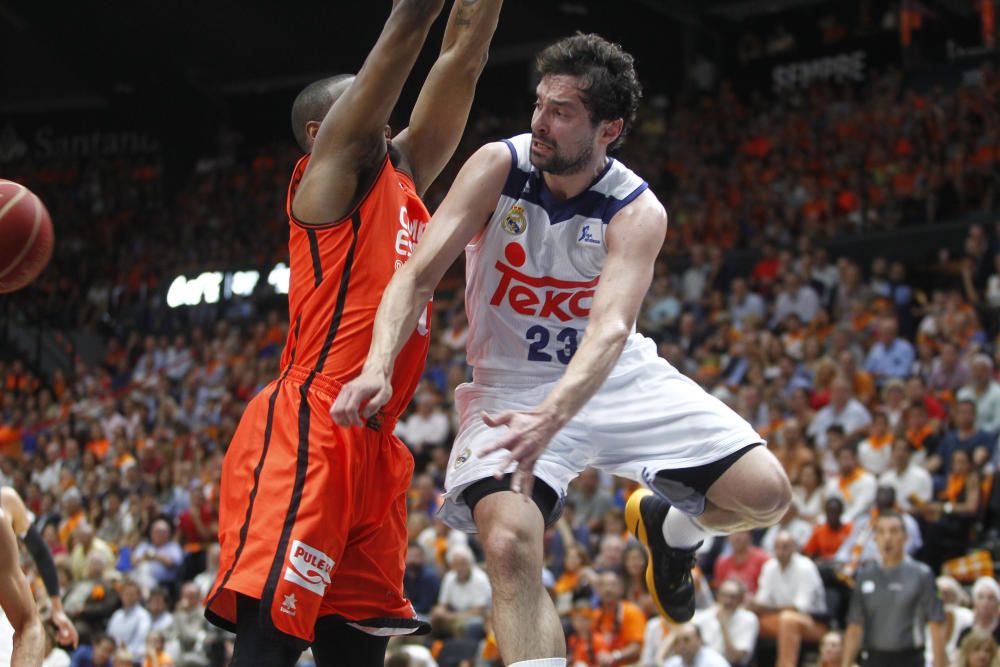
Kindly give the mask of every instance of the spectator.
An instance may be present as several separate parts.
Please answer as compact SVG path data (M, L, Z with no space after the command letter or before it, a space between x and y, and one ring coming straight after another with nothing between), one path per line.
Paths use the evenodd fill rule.
M178 519L178 533L184 552L184 558L182 568L182 580L190 580L206 569L207 562L206 550L217 540L218 528L218 518L214 505L206 499L201 483L194 480L190 486L188 506L182 511Z
M874 413L869 434L858 444L858 460L862 468L876 476L883 474L889 468L891 461L891 445L893 437L889 424L888 416L884 412L879 411Z
M749 316L763 321L766 306L763 297L758 293L749 291L746 280L741 277L736 277L730 285L729 308L730 320L736 329L744 330L746 320Z
M437 396L430 391L425 389L415 395L416 411L398 425L397 434L408 446L417 458L426 460L430 448L444 446L450 432L450 423L448 417L440 408Z
M802 283L800 276L794 272L788 272L783 278L783 288L777 296L774 312L771 322L771 327L776 327L790 315L796 315L802 324L807 325L813 321L820 309L820 302L819 297L811 285Z
M826 631L827 610L823 583L817 566L808 558L798 553L795 541L789 533L780 533L775 543L775 557L767 562L762 569L757 591L750 606L760 619L761 636L776 639L778 647L777 667L795 667L798 663L800 647L803 640L817 642Z
M913 461L913 447L907 439L898 437L893 442L891 454L891 467L879 476L879 486L888 486L893 488L898 503L903 510L909 512L921 504L931 501L933 494L933 482L930 474L924 468Z
M600 486L599 472L592 468L586 468L578 477L571 486L567 496L572 499L575 509L575 522L574 526L585 525L591 533L596 531L602 518L615 505L612 496Z
M110 636L103 634L98 634L92 640L92 644L81 644L74 652L71 659L71 667L111 667L113 657L116 647L115 640Z
M879 486L876 491L875 504L872 511L858 517L853 523L852 529L835 556L835 560L845 576L854 576L860 566L868 561L877 560L879 554L875 537L878 517L886 513L896 513L896 496L893 487ZM904 551L905 555L914 555L923 545L921 531L915 519L909 514L898 515L905 528Z
M415 542L411 541L407 547L403 586L406 597L410 600L416 612L423 615L429 614L439 597L441 582L440 578L434 568L425 563L425 555L423 549Z
M940 346L940 354L935 360L932 371L928 379L927 386L932 392L955 392L967 384L970 378L970 372L968 367L961 358L959 348L954 342L946 341Z
M970 366L970 382L963 387L957 392L956 397L959 401L968 400L976 402L976 429L995 434L1000 432L1000 385L993 378L993 363L988 355L980 353L973 357Z
M827 499L825 506L825 521L817 524L803 548L803 554L817 561L819 566L833 562L838 551L853 529L853 524L841 521L844 505L842 500L837 495Z
M165 633L173 626L173 616L169 609L167 594L165 590L161 589L153 589L149 595L146 604L147 609L150 615L151 623L150 628L151 632L156 632Z
M956 667L991 667L997 663L998 647L997 642L991 635L978 632L968 633L961 643L956 659L954 663Z
M996 642L1000 636L1000 585L991 577L979 577L972 588L973 606L973 624L958 636L959 645L970 634L974 632L991 636Z
M98 551L92 551L88 558L88 568L84 575L68 587L64 600L65 611L72 619L83 636L94 636L104 630L110 617L120 605L119 595L108 573L111 558Z
M823 470L816 461L803 466L795 479L793 487L793 504L797 516L810 524L815 524L823 507L825 496L825 490L823 480Z
M146 591L162 586L175 590L177 585L184 554L179 544L171 539L171 529L166 519L159 519L152 523L148 540L141 543L132 556L132 563L135 568L135 579ZM129 649L134 653L133 648Z
M661 653L657 662L665 667L729 667L729 664L721 654L703 644L698 627L691 622L678 628L674 634L672 642L661 647ZM668 646L672 648L673 655L666 657L666 653L663 649Z
M103 556L106 562L110 562L115 558L110 546L101 539L95 536L93 526L86 522L81 522L75 530L75 543L70 560L73 579L78 580L85 577L90 567L90 562L91 555L97 553Z
M753 545L749 531L740 531L730 534L727 539L732 553L719 557L715 564L714 573L714 582L722 582L733 577L741 582L750 594L757 592L758 579L763 566L769 559L767 552Z
M759 631L759 623L756 615L742 606L747 591L738 579L729 579L721 583L717 593L717 601L711 608L697 612L692 622L698 628L704 644L724 656L732 667L737 667L748 664L754 653Z
M925 624L928 628L934 656L933 667L945 667L944 611L936 590L933 574L927 566L905 558L906 529L900 515L890 512L882 512L876 522L875 537L882 562L871 561L859 571L848 611L843 667L854 665L860 649L864 654L865 664L874 667L923 667Z
M868 512L874 502L877 483L875 476L860 467L858 463L858 449L856 445L844 444L837 453L839 474L827 482L827 497L838 496L844 501L844 520L850 523L854 522L858 517Z
M599 664L610 665L629 665L639 660L646 624L646 617L638 606L623 599L624 587L620 577L613 572L602 572L597 578L598 612L595 624L596 632L603 634L607 640L608 655L602 659L599 655Z
M442 580L437 605L433 611L435 619L454 628L457 633L462 631L464 637L481 638L483 634L483 618L490 604L492 591L487 575L476 563L471 549L463 545L457 545L450 548L447 554L447 562L449 569Z
M122 586L121 593L122 607L113 613L108 623L107 631L109 636L120 646L126 649L133 655L141 656L145 654L145 643L151 627L151 618L149 612L140 604L141 596L140 586L134 581L126 580Z
M812 437L818 448L825 448L827 432L831 426L841 426L846 435L849 439L859 433L869 425L871 421L870 413L861 403L851 396L851 386L848 380L838 377L832 381L830 403L817 412L815 417L807 429L807 433Z
M179 601L173 613L173 622L170 628L165 631L166 649L176 663L191 667L207 667L208 662L205 657L207 640L210 628L205 618L199 589L193 583L189 582L182 585Z
M825 634L820 642L820 653L818 667L842 667L843 659L843 637L839 632L831 631Z
M957 450L961 450L968 454L974 466L981 466L992 457L995 445L995 438L976 428L976 404L969 399L958 403L955 409L954 428L949 430L944 434L936 451L927 459L925 466L932 475L936 490L942 490L951 471L952 454Z
M595 621L599 612L591 607L589 601L582 598L579 603L575 605L570 615L571 619L572 630L567 636L567 663L572 667L600 667L608 664L613 655L612 650L605 635L594 630Z
M877 384L881 386L886 381L893 378L904 378L909 375L911 368L915 359L915 353L912 344L903 338L898 337L898 324L894 317L885 317L879 322L877 330L877 342L870 348L865 363L864 369L873 375Z
M949 665L953 665L958 655L959 637L973 625L974 613L968 606L969 596L955 579L947 576L939 576L936 580L938 590L945 612L945 627L948 631L945 650ZM925 662L931 662L934 657L925 650Z
M171 666L175 663L172 658L165 650L165 641L162 633L158 631L151 631L148 635L144 654L143 667L160 667Z

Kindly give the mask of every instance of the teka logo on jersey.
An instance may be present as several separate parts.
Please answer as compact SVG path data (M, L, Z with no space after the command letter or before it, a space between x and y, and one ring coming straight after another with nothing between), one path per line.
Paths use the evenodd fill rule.
M289 565L284 572L284 579L302 587L320 596L324 595L326 587L331 583L331 573L334 566L334 561L324 553L297 540L294 540L289 551L288 559Z
M526 276L515 268L525 265L526 255L524 248L519 243L508 243L504 253L509 265L497 260L495 266L501 273L500 282L490 301L491 306L499 306L506 300L516 313L527 316L552 317L564 322L576 318L584 318L589 316L591 303L599 277L586 281L570 281L547 277Z

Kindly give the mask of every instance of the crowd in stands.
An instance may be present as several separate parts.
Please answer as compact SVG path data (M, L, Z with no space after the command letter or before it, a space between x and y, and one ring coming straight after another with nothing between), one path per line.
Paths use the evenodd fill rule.
M992 558L1000 553L1000 484L992 484L1000 462L1000 356L995 315L1000 299L1000 225L971 225L959 255L927 258L941 270L932 285L908 281L912 267L894 259L891 248L868 265L828 253L824 241L877 227L895 229L1000 207L1000 79L985 67L981 82L952 91L907 89L899 72L883 72L859 87L818 85L784 101L740 97L727 86L699 99L645 106L622 158L648 181L670 210L671 229L637 327L657 342L662 355L753 424L790 474L796 501L778 526L756 534L739 533L704 544L698 556L699 611L692 623L677 627L656 616L644 580L646 555L624 525L623 506L635 483L587 470L573 483L561 518L547 533L545 582L566 625L572 667L637 664L643 667L765 664L798 655L824 667L839 666L843 620L855 571L876 554L871 537L874 518L889 508L905 512L909 553L934 568L951 622L950 659L962 666L981 643L996 655L1000 631L1000 588L993 579ZM200 605L217 569L216 506L222 458L247 400L275 376L287 331L283 305L264 283L247 299L173 310L164 305L166 282L179 273L268 266L286 257L284 198L296 151L285 145L252 150L227 140L217 154L198 163L180 193L168 192L161 162L144 158L15 164L7 174L41 194L56 222L59 243L53 265L33 287L0 300L4 319L100 333L105 339L102 355L43 376L30 357L4 349L0 357L0 483L19 490L57 561L66 611L81 630L82 646L64 659L55 648L47 665L222 665L232 647L230 636L205 622ZM454 426L453 387L466 379L461 281L454 276L436 298L436 327L423 384L397 431L417 459L410 499L406 589L417 611L433 621L431 637L394 642L389 665L500 665L490 618L490 584L475 537L452 531L436 518ZM528 120L479 115L463 145L464 155L485 140L524 131ZM729 251L750 249L757 259L746 272L728 263ZM427 198L432 209L445 193L454 165Z

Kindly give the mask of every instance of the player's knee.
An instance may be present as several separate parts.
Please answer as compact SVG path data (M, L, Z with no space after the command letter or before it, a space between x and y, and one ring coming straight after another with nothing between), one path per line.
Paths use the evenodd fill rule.
M792 490L790 482L783 468L776 463L760 471L757 478L752 499L753 507L748 508L758 520L761 526L769 526L777 523L788 510L792 501Z
M534 572L541 568L540 546L536 544L530 532L514 524L505 524L493 527L483 538L483 546L491 578L508 580L523 578L526 572Z

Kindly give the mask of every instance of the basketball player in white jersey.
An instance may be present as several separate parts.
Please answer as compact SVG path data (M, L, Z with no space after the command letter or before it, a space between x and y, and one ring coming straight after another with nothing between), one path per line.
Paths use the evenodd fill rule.
M774 524L790 505L790 486L783 469L748 423L657 356L655 344L635 332L635 322L667 230L667 216L660 202L639 177L606 153L620 144L633 120L641 92L630 55L596 35L577 34L544 50L537 59L540 80L530 133L482 147L465 164L409 262L397 272L385 292L377 314L372 345L362 373L342 389L330 414L339 423L360 426L389 399L394 358L444 272L464 248L467 262L468 361L474 368L474 380L455 391L461 422L447 471L444 519L453 526L481 533L493 591L493 619L503 661L512 667L564 667L565 642L554 606L541 584L543 526L557 518L568 483L587 465L645 483L649 488L634 493L625 509L629 525L651 553L647 578L654 601L667 618L687 622L695 609L691 571L695 549L707 536ZM634 662L639 656L617 651L603 658L616 665Z

